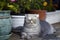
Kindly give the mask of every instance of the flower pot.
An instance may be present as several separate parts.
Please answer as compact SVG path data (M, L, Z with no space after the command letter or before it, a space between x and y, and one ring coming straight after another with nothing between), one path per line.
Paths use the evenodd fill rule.
M24 25L24 22L25 16L21 16L15 15L16 16L12 15L12 25L14 30L16 28Z
M0 37L2 35L6 35L10 33L12 28L11 25L11 20L10 11L0 11Z
M12 34L8 34L10 35L6 35L0 36L0 40L8 40L9 38Z
M30 10L30 13L37 14L39 14L39 19L41 20L45 20L46 18L46 11L44 10Z

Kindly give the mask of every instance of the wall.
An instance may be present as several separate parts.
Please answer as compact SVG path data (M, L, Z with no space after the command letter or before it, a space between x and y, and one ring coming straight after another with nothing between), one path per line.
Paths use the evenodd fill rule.
M60 10L59 10L55 12L47 12L46 15L47 13L46 20L46 21L50 23L51 24L55 23L60 22Z

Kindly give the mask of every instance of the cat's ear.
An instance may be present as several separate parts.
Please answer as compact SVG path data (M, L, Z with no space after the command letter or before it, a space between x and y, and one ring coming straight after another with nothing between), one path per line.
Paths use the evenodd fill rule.
M36 17L39 17L39 14L36 14Z

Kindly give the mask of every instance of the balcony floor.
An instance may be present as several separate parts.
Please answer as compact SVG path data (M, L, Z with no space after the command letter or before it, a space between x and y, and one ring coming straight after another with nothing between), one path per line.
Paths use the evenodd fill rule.
M50 39L46 38L46 39L41 38L29 39L32 40L60 40L60 23L55 23L57 24L52 24L56 29L57 30L56 34L57 36L53 38L48 38ZM15 34L13 34L10 38L9 40L21 40L19 36ZM53 37L53 36L52 35L52 37Z

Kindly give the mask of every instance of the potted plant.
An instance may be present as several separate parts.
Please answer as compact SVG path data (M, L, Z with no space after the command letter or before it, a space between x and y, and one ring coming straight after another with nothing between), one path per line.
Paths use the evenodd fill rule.
M10 10L11 10L13 9L8 10L8 7L12 6L7 4L9 3L6 2L6 0L0 0L0 38L1 40L5 40L9 38L11 35L11 30L12 28L11 23L11 19ZM7 8L7 9L6 10L6 8ZM5 37L5 38L4 39L4 37Z
M40 17L39 16L40 20L45 20L46 16L46 11L52 11L53 5L52 7L52 2L50 0L50 3L46 2L46 0L26 0L28 1L24 0L20 0L19 3L20 1L20 6L23 8L21 8L23 13L27 13L25 12L32 13L37 13L41 16Z
M10 0L0 0L0 11L7 10L5 11L10 10L12 12L16 13L20 13L20 8L18 2Z
M44 8L45 5L46 7L47 3L45 2L46 3L42 3L45 1L41 0L35 0L31 1L31 8L30 13L35 13L39 14L39 19L41 20L45 20L46 16L46 13L44 12L46 12Z

